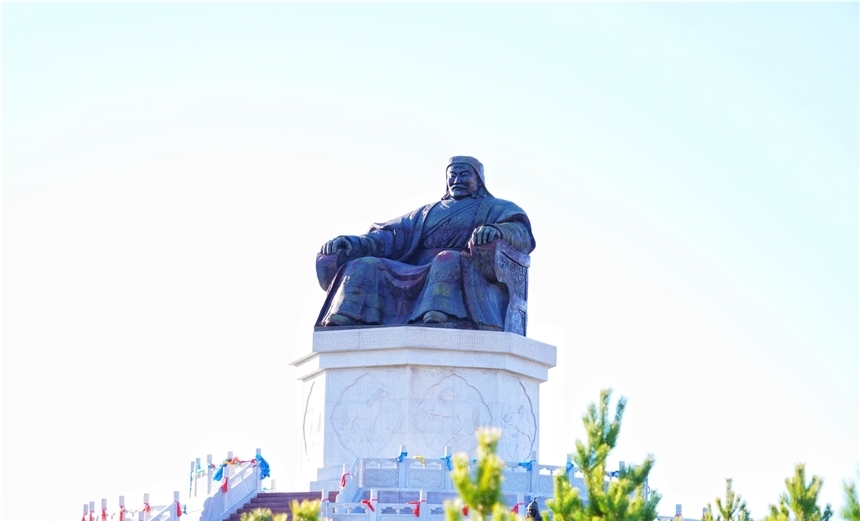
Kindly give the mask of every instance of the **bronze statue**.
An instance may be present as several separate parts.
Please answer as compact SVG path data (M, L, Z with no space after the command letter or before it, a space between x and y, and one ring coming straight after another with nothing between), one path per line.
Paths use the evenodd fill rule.
M317 322L318 327L380 326L413 324L515 332L525 335L528 255L536 247L530 223L524 211L513 203L493 197L485 187L483 164L471 156L456 156L449 159L446 171L446 192L442 199L387 222L373 225L367 234L359 236L339 236L327 242L321 247L317 260L317 272L321 287L328 292Z
M537 504L536 499L532 499L532 501L528 504L527 509L526 521L542 521L542 517L538 508Z

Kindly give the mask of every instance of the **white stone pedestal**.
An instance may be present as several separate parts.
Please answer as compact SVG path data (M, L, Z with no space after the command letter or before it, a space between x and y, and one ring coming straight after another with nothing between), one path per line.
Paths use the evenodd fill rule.
M503 460L515 462L538 458L539 384L547 380L547 371L556 364L556 347L512 333L404 326L318 331L314 333L313 352L292 363L299 369L303 383L301 427L302 474L310 479L312 490L336 489L344 465L351 465L356 458L397 457L403 444L411 457L417 455L434 460L444 455L447 446L454 452L466 451L473 457L477 442L473 432L479 426L496 426L503 432L498 451Z

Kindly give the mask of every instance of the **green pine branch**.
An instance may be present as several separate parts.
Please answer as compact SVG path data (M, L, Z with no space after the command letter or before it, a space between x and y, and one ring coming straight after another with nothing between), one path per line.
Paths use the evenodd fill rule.
M274 515L270 509L257 508L255 510L241 514L241 521L287 521L287 514L280 514Z
M711 504L709 503L702 517L702 521L748 521L752 519L746 503L733 489L732 484L733 480L730 478L725 478L725 499L715 498L716 510L716 516Z
M612 390L601 390L599 402L590 404L583 418L587 439L585 443L577 439L573 461L582 472L586 490L586 500L580 497L579 490L571 485L566 473L556 475L554 497L546 502L553 515L554 521L654 521L657 515L656 511L660 498L660 494L652 493L646 500L645 489L648 476L654 465L654 458L649 454L641 465L627 468L619 473L618 478L606 483L606 459L617 443L626 402L624 397L619 398L615 408L614 417L610 419L610 401Z
M785 480L786 491L781 494L777 505L769 505L769 511L763 521L829 521L833 514L832 510L829 504L822 510L818 503L818 498L824 481L818 476L813 475L810 481L806 481L805 465L801 463L796 465L794 475Z
M505 463L497 454L497 448L501 433L500 429L490 428L482 428L475 431L478 440L477 457L474 470L469 470L469 460L465 453L455 454L452 459L451 479L460 496L460 501L445 501L446 521L461 521L464 506L468 507L469 517L476 521L483 521L489 517L494 521L513 521L517 519L516 515L508 511L502 503L502 486Z
M857 485L854 483L846 483L844 485L845 500L846 502L841 512L842 517L847 521L860 521L860 499L858 496Z

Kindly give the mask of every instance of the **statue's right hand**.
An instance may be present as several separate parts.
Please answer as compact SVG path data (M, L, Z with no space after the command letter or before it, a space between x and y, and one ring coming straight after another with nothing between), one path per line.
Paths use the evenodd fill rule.
M325 243L320 250L320 254L327 255L332 254L336 254L343 251L348 258L352 251L352 244L346 237L340 236Z

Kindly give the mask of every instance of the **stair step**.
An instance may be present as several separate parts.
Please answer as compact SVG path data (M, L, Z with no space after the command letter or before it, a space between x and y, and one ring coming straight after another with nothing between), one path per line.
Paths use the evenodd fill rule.
M287 514L287 520L292 521L291 501L295 500L299 501L306 500L315 500L320 499L320 492L265 492L253 498L236 512L229 517L226 521L241 521L241 515L244 513L249 513L259 508L268 509L274 514ZM338 491L329 492L329 500L334 501Z

